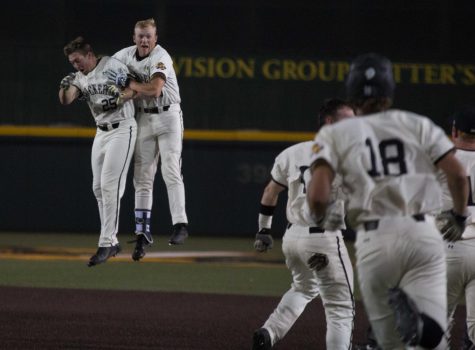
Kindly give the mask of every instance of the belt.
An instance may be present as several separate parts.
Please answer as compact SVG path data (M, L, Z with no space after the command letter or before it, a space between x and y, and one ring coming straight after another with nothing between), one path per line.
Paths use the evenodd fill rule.
M324 233L325 230L323 228L317 227L309 227L309 232L310 234L317 233ZM292 223L288 223L287 228L288 230L292 225Z
M117 129L120 123L121 122L115 122L117 123L109 124L98 124L97 126L100 130L105 131L109 131L113 129Z
M367 221L363 222L363 226L365 231L368 231L375 230L378 228L379 224L379 220L370 220L372 221ZM424 214L416 214L411 217L416 221L418 222L425 221L425 218Z
M146 108L138 107L136 111L141 112L153 114L158 114L169 110L170 106L171 105L166 105L168 106L158 107Z

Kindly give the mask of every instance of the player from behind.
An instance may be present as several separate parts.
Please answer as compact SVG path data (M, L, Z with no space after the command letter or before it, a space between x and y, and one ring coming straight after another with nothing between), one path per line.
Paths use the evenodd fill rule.
M167 51L157 43L157 34L155 21L151 18L137 22L134 28L133 40L135 45L122 49L113 56L128 66L134 78L130 79L126 74L109 74L110 81L125 88L129 87L138 93L134 98L138 128L138 134L134 157L135 215L136 228L135 232L137 239L132 257L136 262L145 256L145 247L154 243L150 228L151 214L153 199L153 184L160 156L161 160L161 172L167 189L169 204L173 226L173 230L169 241L170 245L183 244L188 235L188 221L185 209L185 191L181 171L181 159L183 136L183 119L180 105L181 101L178 84L171 57Z
M92 148L91 161L93 176L93 191L98 203L101 226L97 252L90 259L88 266L92 266L106 262L108 258L117 254L121 250L117 237L119 223L120 201L124 193L128 169L134 151L137 129L137 125L134 116L134 105L130 99L134 93L130 90L126 90L120 95L118 88L108 83L108 79L104 74L105 70L121 73L127 73L128 69L122 62L110 57L97 57L94 53L92 48L82 37L78 37L64 47L64 54L77 72L68 75L60 82L59 99L61 104L68 105L79 98L86 101L95 120L97 129Z
M351 65L346 84L348 96L355 105L357 114L363 116L330 126L323 127L316 137L312 162L312 177L308 191L309 203L316 218L326 217L331 197L331 184L336 173L341 175L344 187L348 192L347 217L351 226L358 230L355 243L359 285L368 317L378 343L382 349L402 349L407 345L430 349L447 347L443 336L447 326L446 270L443 240L432 216L427 214L440 208L441 191L436 176L437 169L441 169L447 176L449 188L453 201L453 208L447 215L448 224L442 233L446 237L453 237L462 232L465 225L468 190L465 171L453 153L453 145L442 130L427 118L405 111L390 109L395 84L392 74L392 66L389 60L377 54L365 54L356 58Z
M467 225L461 237L454 237L457 239L448 241L445 245L447 257L447 288L448 312L452 320L457 305L465 295L466 315L468 335L472 346L475 341L475 204L473 200L475 193L473 192L475 188L475 108L471 107L466 107L453 115L452 140L457 150L455 156L463 165L468 176L470 189L468 201L468 208L471 215ZM445 210L450 210L453 205L448 186L446 180L443 180L443 202ZM440 216L440 225L443 229L445 213Z
M303 311L307 304L320 293L326 313L327 329L326 341L327 349L342 350L350 348L354 314L353 285L353 271L341 230L344 226L344 209L337 180L333 189L337 205L336 216L331 228L326 229L310 217L306 197L306 189L310 175L309 169L312 141L307 141L289 147L277 156L271 172L271 178L262 195L259 219L259 231L256 236L255 249L262 252L272 248L273 240L270 231L273 213L280 193L288 189L288 197L286 215L289 223L283 238L282 248L286 259L287 266L291 272L293 280L291 287L283 296L278 306L261 328L255 331L253 338L253 350L271 349L273 345L283 338ZM320 111L319 118L327 124L354 116L352 108L344 101L337 99L332 99L325 102Z

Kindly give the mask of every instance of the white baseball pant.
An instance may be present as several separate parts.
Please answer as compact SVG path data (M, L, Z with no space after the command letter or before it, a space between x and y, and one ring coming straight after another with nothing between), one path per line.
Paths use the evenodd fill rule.
M172 104L169 110L158 114L138 113L138 132L134 158L135 209L151 210L153 202L153 185L160 155L161 157L161 172L167 189L170 211L173 223L188 223L185 207L185 193L181 170L181 159L183 136L183 122L181 109L179 104Z
M466 308L468 334L471 341L475 344L475 239L463 240L452 243L446 243L447 263L447 286L448 308L451 321L453 320L453 314L458 303L462 301L464 296Z
M105 131L98 129L92 147L91 161L93 176L93 191L98 203L99 213L101 224L101 230L98 247L106 247L118 244L117 234L119 225L120 201L124 193L128 171L134 150L136 140L137 126L135 119L131 118L120 122L118 128Z
M371 230L359 229L357 233L356 246L357 267L359 284L368 317L379 346L383 349L406 349L396 330L394 314L388 303L388 290L393 287L399 286L415 303L420 311L435 320L444 331L447 329L447 318L446 269L444 245L440 232L436 228L433 217L426 215L423 221L416 221L412 216L400 217L391 217L380 219L377 229ZM438 348L445 348L444 338Z
M349 256L340 231L326 231L322 233L309 233L309 228L293 224L284 234L282 247L286 260L286 264L292 274L293 282L290 289L285 293L277 307L263 326L269 331L273 344L284 337L310 301L320 294L325 311L327 326L326 341L327 349L340 350L351 348L351 339L353 327L354 315L353 282L353 270ZM318 272L308 267L307 261L316 252L326 254L329 260L329 264Z

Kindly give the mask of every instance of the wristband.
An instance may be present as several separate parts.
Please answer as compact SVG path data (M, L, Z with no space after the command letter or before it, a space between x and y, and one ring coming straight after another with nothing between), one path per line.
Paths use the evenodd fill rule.
M269 206L261 204L260 210L260 214L262 214L268 216L272 216L275 210L276 206Z
M259 216L258 221L258 225L259 231L263 229L263 228L270 229L272 224L272 220L273 216L271 215L265 215L260 213Z

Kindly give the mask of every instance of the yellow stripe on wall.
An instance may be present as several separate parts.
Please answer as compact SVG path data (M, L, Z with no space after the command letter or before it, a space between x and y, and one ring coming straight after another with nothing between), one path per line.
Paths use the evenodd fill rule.
M184 130L184 136L185 140L211 141L243 141L286 142L298 142L311 140L315 137L315 132L293 132L271 131L245 130ZM80 127L60 127L38 126L0 126L0 136L19 137L36 137L59 138L94 138L96 128Z

